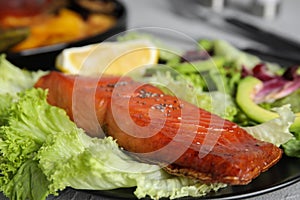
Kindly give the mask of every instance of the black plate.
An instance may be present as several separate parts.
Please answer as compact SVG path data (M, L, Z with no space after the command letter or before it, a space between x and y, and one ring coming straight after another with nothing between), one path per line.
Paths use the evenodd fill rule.
M283 155L282 159L278 163L272 167L267 171L262 173L248 185L240 186L229 186L220 190L217 192L213 192L201 198L200 197L196 198L188 197L180 198L180 200L210 199L226 199L231 200L236 199L240 199L252 197L270 192L283 188L300 181L300 158L294 158ZM99 199L104 200L131 199L136 199L133 193L136 188L123 188L119 189L102 191L80 190L75 190L70 188L62 192L63 193L58 197L52 199L59 200L66 200L71 197L73 200L88 199L95 200ZM147 31L154 35L158 36L163 42L165 38L171 43L179 44L177 46L186 46L191 47L191 44L189 40L179 40L183 37L178 37L176 32L173 39L171 34L166 37L165 33L162 28L159 33ZM285 64L290 61L280 60L271 56L264 57L259 54L257 56L261 57L261 59L266 60L272 62L276 62L280 61L280 64L284 63Z
M300 181L300 158L296 158L288 157L284 155L279 162L267 171L261 174L248 185L240 186L229 186L218 191L209 194L201 198L195 198L189 197L179 198L182 200L209 199L239 199L251 197L264 194L290 185L299 181ZM101 191L88 191L67 189L66 193L69 195L73 195L74 200L81 199L88 194L88 197L92 199L105 199L109 200L124 199L136 199L133 193L135 189L133 188L122 188L120 189ZM176 32L174 32L161 28L155 29L151 28L145 28L140 31L151 34L172 46L173 45L185 49L190 49L194 43L191 39ZM263 60L278 63L287 66L291 63L289 60L278 59L277 57L271 56L266 57L260 54L255 54ZM68 199L63 197L56 199L63 200Z
M274 191L278 189L283 188L300 181L300 159L287 157L285 155L278 163L267 171L263 173L249 184L245 186L230 186L220 190L217 192L208 194L208 195L202 198L196 198L188 197L180 198L180 200L210 199L225 199L230 200L247 198L252 197ZM134 188L118 189L114 190L102 191L92 191L76 190L71 188L67 188L67 189L61 192L59 196L49 196L46 200L71 200L69 199L78 200L86 199L95 200L100 200L137 199L133 194ZM0 195L0 200L8 200L1 193Z
M180 200L213 199L225 199L229 200L242 199L246 198L253 197L277 190L283 188L300 181L300 159L288 157L284 156L278 163L267 171L263 173L249 184L244 186L229 186L216 192L207 195L203 197L194 198L192 197L188 197L180 198ZM116 200L121 199L125 200L130 199L138 199L133 195L134 188L129 188L101 191L80 190L76 190L69 188L60 193L60 195L55 197L51 195L47 200L67 200L71 199L76 200L88 199L93 200Z
M283 156L281 160L275 165L267 171L261 174L249 184L244 186L229 186L220 190L216 192L211 193L201 198L195 198L189 197L179 198L182 200L209 199L240 199L252 197L274 191L283 188L300 181L300 158L295 158ZM112 190L99 191L85 190L77 190L70 188L68 188L61 192L59 196L49 196L46 200L70 200L68 199L79 200L85 199L96 200L100 199L103 200L131 199L136 199L133 193L136 188L124 188ZM182 41L175 37L176 44L183 44L190 47L190 43L187 41ZM278 61L271 57L267 57L269 61ZM162 29L159 36L164 39L163 31ZM174 38L169 38L172 37L168 35L168 39L174 43ZM6 199L0 193L0 200ZM25 59L26 64L30 62L30 60ZM45 57L49 56L49 53L45 53ZM49 59L51 58L46 58L52 62L54 61Z
M125 7L121 2L114 0L110 0L115 3L116 7L114 14L117 19L116 24L108 30L94 36L90 37L77 41L69 43L61 43L53 45L31 49L21 51L16 53L12 53L8 52L7 55L7 59L12 63L17 66L21 68L25 68L31 70L36 70L40 69L45 70L51 70L55 65L55 59L57 56L63 49L73 47L83 46L88 44L101 42L112 36L121 32L125 31L127 27L127 12ZM84 15L86 11L78 9L80 10L75 10L80 14Z
M256 196L279 189L300 181L300 159L284 156L278 163L267 171L263 173L257 178L253 180L250 184L243 186L229 186L216 192L207 195L202 198L205 199L238 199ZM95 197L107 197L107 199L133 199L137 198L133 194L134 188L129 189L120 189L105 191L72 191L79 193L86 192L91 194ZM200 198L185 197L179 199L185 200L202 199Z

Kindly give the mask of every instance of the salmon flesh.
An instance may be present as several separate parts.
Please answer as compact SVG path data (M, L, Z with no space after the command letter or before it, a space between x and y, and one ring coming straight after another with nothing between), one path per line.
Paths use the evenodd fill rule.
M171 174L180 175L198 179L206 183L224 183L234 185L244 185L250 182L262 172L268 169L280 160L282 153L281 149L270 143L257 140L236 124L180 99L174 96L164 94L162 90L152 85L139 83L129 78L113 77L86 77L71 75L67 75L57 72L51 72L39 79L35 86L39 88L48 89L48 95L47 99L50 104L64 109L73 121L90 135L100 137L107 135L112 136L125 151L141 161L158 164Z

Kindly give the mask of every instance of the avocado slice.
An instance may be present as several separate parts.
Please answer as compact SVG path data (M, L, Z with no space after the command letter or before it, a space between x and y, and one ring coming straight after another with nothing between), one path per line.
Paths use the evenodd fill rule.
M273 119L278 117L280 116L276 113L265 109L256 104L253 100L253 97L256 93L263 85L262 81L254 77L250 76L248 76L241 80L237 88L236 101L238 105L245 113L249 118L257 122L262 123ZM295 132L299 132L300 130L300 113L295 113L296 117L294 123L290 126L290 131Z

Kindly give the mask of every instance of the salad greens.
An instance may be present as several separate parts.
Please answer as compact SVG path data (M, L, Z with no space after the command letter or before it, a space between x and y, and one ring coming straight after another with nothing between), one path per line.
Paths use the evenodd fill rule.
M23 200L28 199L38 200L44 199L50 194L56 195L59 191L69 187L80 189L105 190L126 187L136 187L135 195L139 198L149 196L155 200L163 197L176 198L184 196L202 196L210 192L226 186L225 184L203 184L197 180L171 175L162 170L159 166L138 162L120 149L117 144L110 136L103 139L93 138L87 135L71 121L64 110L50 105L46 102L47 91L40 89L31 88L34 81L27 76L35 77L33 72L24 71L11 65L6 60L2 60L0 68L8 77L17 72L20 79L28 81L22 85L12 85L15 90L0 93L1 102L0 107L1 111L0 138L0 190L11 199ZM0 86L9 86L9 82ZM0 79L3 83L8 80ZM25 84L29 88L24 88Z
M211 191L215 191L227 185L221 183L217 184L204 184L196 180L183 177L179 177L168 174L158 166L139 162L124 152L111 137L99 138L93 138L87 135L70 120L64 110L50 105L46 101L47 91L33 88L34 83L43 75L47 73L42 71L31 72L15 67L1 55L0 61L0 190L11 199L32 199L37 200L44 199L50 194L56 194L67 187L78 189L105 190L126 187L136 187L134 194L139 198L148 196L154 199L167 197L171 199L186 196L202 196ZM294 112L299 112L299 88L288 95L270 102L263 102L259 106L277 112L279 117L261 124L248 117L236 103L236 91L245 71L249 72L262 62L259 58L240 51L224 41L218 40L214 41L204 40L199 41L199 48L194 52L188 52L184 54L169 52L178 52L173 50L162 51L169 48L156 38L154 43L160 48L160 60L165 66L159 65L147 69L145 74L133 78L156 85L166 93L174 95L222 117L235 122L242 126L255 137L282 147L288 156L300 157L300 132L290 132L289 128L295 118ZM282 76L284 73L278 65L271 63L266 63L268 70L277 76ZM132 34L118 38L122 41L135 39L141 37L146 37L151 40L155 39L150 36Z
M276 118L255 126L245 127L244 129L255 137L260 139L261 140L269 142L279 146L286 143L288 141L293 138L293 136L290 132L289 129L295 117L289 106L290 105L283 105L285 106L274 108L274 110L279 114L279 118Z
M14 94L28 88L31 88L38 79L47 72L43 71L31 72L16 67L6 60L4 54L1 54L0 57L0 94L7 93Z
M198 106L229 120L233 121L241 126L245 127L254 137L283 147L287 155L296 157L300 157L299 134L299 130L293 131L291 135L291 126L295 119L294 113L299 111L300 85L300 75L298 66L285 70L277 64L263 61L257 57L239 50L227 42L222 40L200 40L198 43L198 49L181 55L181 58L165 57L160 58L167 67L155 66L147 69L145 76L134 77L140 81L151 82L163 88L165 87L169 90L176 91L175 95ZM270 110L273 110L279 114L279 118L261 124L249 117L237 104L236 93L240 82L246 76L254 76L257 74L265 84L264 92L262 96L272 94L268 96L275 97L272 101L261 102L259 105ZM127 39L146 38L153 40L153 36L133 34L128 36L122 37L122 41ZM164 46L166 52L174 52L168 47ZM157 43L161 46L155 39L153 43ZM291 106L284 106L289 103ZM165 51L160 49L160 53ZM300 116L300 112L296 116ZM278 96L276 92L280 93Z

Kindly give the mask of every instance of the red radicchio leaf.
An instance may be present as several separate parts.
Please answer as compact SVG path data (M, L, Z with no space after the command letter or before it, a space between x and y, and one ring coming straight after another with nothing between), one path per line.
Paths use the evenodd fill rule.
M290 94L300 88L300 76L297 72L298 66L288 67L282 76L270 73L267 68L268 67L264 64L257 64L252 70L248 70L244 66L242 70L242 75L243 77L251 75L257 78L263 82L263 86L256 94L253 100L257 103L268 102L272 102L276 100L277 99L282 98L289 95Z
M278 76L274 74L269 71L268 70L266 65L262 63L257 65L251 70L250 70L245 67L243 67L242 75L243 77L248 76L250 75L255 77L264 82L270 80Z

